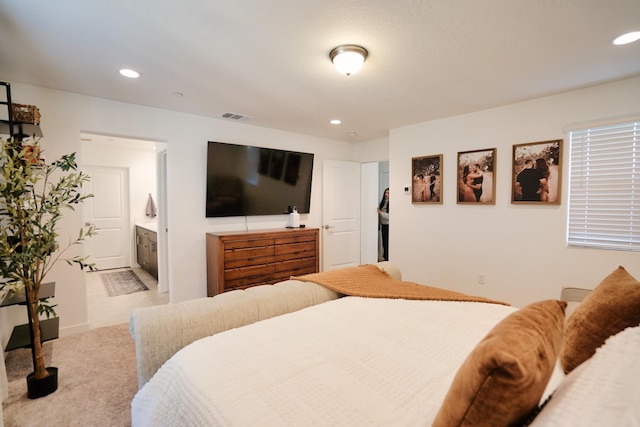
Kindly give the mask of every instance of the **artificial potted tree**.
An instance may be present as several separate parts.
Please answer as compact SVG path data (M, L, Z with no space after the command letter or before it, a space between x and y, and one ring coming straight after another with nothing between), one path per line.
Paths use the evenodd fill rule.
M0 291L24 292L27 304L34 370L27 378L28 398L39 398L57 390L57 367L46 367L41 339L40 316L56 316L54 306L46 299L41 300L40 291L43 280L54 264L60 260L79 267L93 269L93 265L86 262L86 258L79 255L63 258L69 247L79 244L86 238L95 234L95 228L91 226L81 228L78 234L62 247L58 243L57 227L65 209L69 209L89 198L92 194L82 194L82 186L89 180L89 176L78 170L74 152L49 163L44 161L39 141L35 139L28 143L12 138L8 140L0 138Z

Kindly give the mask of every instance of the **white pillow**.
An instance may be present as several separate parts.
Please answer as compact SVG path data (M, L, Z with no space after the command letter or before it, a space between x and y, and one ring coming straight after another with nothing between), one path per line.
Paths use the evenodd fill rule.
M640 325L626 329L607 339L604 345L598 349L592 357L568 374L549 400L530 426L618 426L640 426Z
M550 379L544 391L540 401L540 405L544 403L553 393L557 389L559 385L564 379L566 375L563 370L559 360L556 360L556 363Z

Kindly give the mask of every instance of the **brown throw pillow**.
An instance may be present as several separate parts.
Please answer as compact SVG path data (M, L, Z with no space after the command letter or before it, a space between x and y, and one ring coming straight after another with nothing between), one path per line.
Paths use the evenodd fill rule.
M469 355L458 371L433 424L434 427L469 426L503 426L518 425L536 408L553 371L561 343L564 318L565 302L554 300L547 300L534 303L524 307L505 318L490 331Z
M621 266L620 266L605 278L583 301L568 318L565 327L562 349L560 355L560 361L564 371L568 373L592 356L599 347L603 345L607 338L631 326L636 326L640 324L640 283Z

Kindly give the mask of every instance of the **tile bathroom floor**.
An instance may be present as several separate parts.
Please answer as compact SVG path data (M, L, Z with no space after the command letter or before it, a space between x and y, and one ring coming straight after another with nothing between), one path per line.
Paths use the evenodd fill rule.
M90 329L124 323L128 323L130 314L133 308L167 304L169 301L169 293L159 293L157 290L157 281L143 269L139 267L131 268L135 273L150 290L137 292L131 294L110 297L107 293L100 273L120 271L127 269L122 269L88 272L86 274L89 325Z

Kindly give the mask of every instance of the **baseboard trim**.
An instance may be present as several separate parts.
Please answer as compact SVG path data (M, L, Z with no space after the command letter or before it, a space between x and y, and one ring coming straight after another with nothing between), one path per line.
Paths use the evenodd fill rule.
M60 328L59 333L59 337L69 336L75 334L82 332L88 331L90 328L90 326L88 322L86 323L79 324L77 325L69 326L62 328Z

